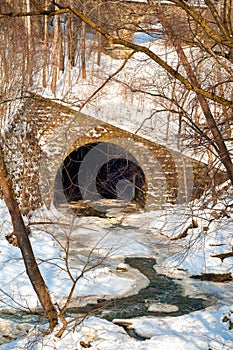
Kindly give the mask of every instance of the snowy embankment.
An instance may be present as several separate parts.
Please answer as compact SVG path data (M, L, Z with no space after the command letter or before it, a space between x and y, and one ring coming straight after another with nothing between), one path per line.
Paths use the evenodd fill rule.
M216 205L210 202L204 210L198 210L200 206L168 208L162 211L132 214L118 219L75 218L72 229L60 224L54 224L47 227L40 225L32 225L31 241L43 275L52 295L53 301L61 305L64 300L71 285L66 269L64 252L62 245L67 237L72 238L70 262L73 276L79 274L83 267L85 258L92 250L92 255L99 258L105 256L103 263L86 273L78 282L74 297L75 303L81 304L99 297L118 296L137 292L139 287L145 287L147 283L146 278L123 263L125 256L153 256L157 259L156 271L179 279L186 295L208 295L215 298L216 303L204 310L177 317L144 317L110 322L94 317L87 318L80 324L71 324L60 340L55 337L55 332L51 335L43 335L43 330L46 326L31 327L26 326L22 331L21 326L11 321L0 321L0 334L14 338L21 334L25 336L20 339L0 346L1 349L62 349L66 348L71 350L87 348L106 350L134 350L166 349L179 350L183 349L196 350L229 350L233 348L233 330L231 330L233 319L233 307L231 306L233 294L232 282L218 283L188 279L188 275L195 275L207 273L233 273L233 256L222 259L214 256L232 251L233 241L232 231L233 227L231 208L232 202L229 195ZM0 247L1 289L1 306L3 310L15 306L18 310L38 308L37 299L28 281L18 248L12 247L2 238ZM51 211L40 210L31 217L31 223L47 219L65 224L66 217L53 209ZM3 233L9 233L11 227L4 203L1 201L1 224ZM121 325L127 328L128 333L136 334L146 339L140 341L130 337ZM58 239L62 242L60 249L54 238ZM221 217L215 220L216 215Z
M74 67L71 73L71 78L67 70L63 73L57 87L57 92L56 96L62 103L66 103L74 109L128 131L139 135L153 141L162 143L173 149L177 149L180 139L178 133L179 127L176 121L176 114L172 115L169 111L173 107L165 100L171 93L171 82L166 72L157 64L146 57L141 53L136 53L118 74L108 81L109 77L119 70L125 60L113 59L109 55L101 54L101 65L99 66L95 63L96 59L94 52L87 63L87 80L80 79L80 66ZM173 49L165 46L163 40L157 40L143 45L148 46L158 54L161 58L166 59L171 66L177 67L177 57ZM49 87L41 90L43 97L55 98ZM181 89L180 84L177 83L177 87ZM71 83L67 83L71 79Z
M190 314L175 318L166 318L162 319L154 318L144 318L128 320L136 332L151 339L140 341L129 337L123 328L104 320L91 317L86 320L81 324L70 328L66 331L60 340L53 335L42 336L34 330L25 338L4 346L0 348L7 350L35 349L38 350L49 350L53 349L60 350L81 350L86 347L95 350L165 350L169 349L174 350L231 350L233 346L232 332L228 331L228 322L222 323L223 316L229 313L229 307L226 311L223 307L219 312L203 311Z
M26 273L19 248L13 247L3 237L0 243L0 267L1 271L0 280L0 309L17 308L27 310L38 309L38 300L28 279ZM72 286L72 282L68 275L66 267L66 259L64 251L55 245L55 241L52 236L52 234L32 228L32 234L30 240L41 271L53 298L54 302L58 303L67 295L68 291ZM85 273L85 277L81 278L75 291L74 298L76 299L87 296L90 300L92 296L117 296L126 294L131 289L134 284L134 278L124 277L120 277L113 274L109 268L104 266L97 262L96 267ZM2 221L2 233L6 234L12 231L11 226L3 201L1 201L0 208L4 221ZM76 267L70 267L70 271L75 277L82 273L84 263L75 259ZM52 231L56 230L58 235L56 239L59 237L59 229L61 235L64 234L62 225L57 224L52 226ZM100 251L100 244L97 248L90 247L95 255L94 249ZM45 210L49 217L53 217L53 215ZM107 249L112 249L109 241ZM80 253L78 247L76 253ZM37 212L34 217L38 217ZM77 232L72 233L74 236ZM44 213L42 209L43 218ZM88 232L89 228L85 230ZM99 239L97 236L97 243Z

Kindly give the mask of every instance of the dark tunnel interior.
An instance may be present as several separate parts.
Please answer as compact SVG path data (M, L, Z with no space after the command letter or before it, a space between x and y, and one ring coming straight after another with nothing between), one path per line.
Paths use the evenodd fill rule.
M54 202L55 206L67 202L75 202L87 199L91 201L95 201L102 198L109 199L125 200L130 202L135 201L141 209L145 206L146 196L146 179L143 171L135 158L127 151L117 145L105 142L106 143L91 143L80 147L72 152L66 157L57 174L55 182L55 193Z

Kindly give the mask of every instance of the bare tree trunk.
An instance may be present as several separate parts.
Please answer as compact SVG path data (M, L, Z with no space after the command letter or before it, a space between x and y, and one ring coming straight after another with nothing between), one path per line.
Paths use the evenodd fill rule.
M33 70L32 63L32 42L31 23L31 17L29 16L25 18L25 22L27 33L27 70L29 85L32 86L33 84L33 78L32 74ZM26 0L26 11L29 12L30 12L30 0Z
M48 16L44 16L44 56L43 68L42 77L42 83L44 88L48 87L47 86L47 77L48 59ZM47 10L48 6L48 0L45 0L45 10Z
M73 67L75 64L75 57L74 40L74 33L75 31L74 24L71 13L67 13L68 19L68 55L70 63L70 67ZM70 0L70 6L73 6L73 0Z
M58 73L59 55L59 51L60 47L59 42L59 27L60 23L59 16L55 16L54 21L54 32L53 51L53 56L52 73L51 90L56 97L56 92Z
M59 42L60 40L59 44L60 48L59 49L60 53L59 58L59 71L62 72L60 71L64 72L65 68L65 55L64 51L63 38L61 26L60 25L59 32Z
M68 52L70 64L70 65L72 68L75 64L75 55L73 35L74 31L74 26L71 14L69 12L68 17Z
M97 63L100 67L101 60L101 56L102 44L102 36L98 31L97 33L98 45L97 59ZM101 2L102 1L98 0L98 22L100 25L101 21Z
M6 167L2 145L0 145L0 183L2 190L3 196L11 217L14 233L17 238L19 247L21 251L26 269L27 274L36 293L42 306L50 325L50 331L52 332L55 327L58 323L58 315L56 310L51 300L47 287L38 267L31 245L25 225L14 193L12 183Z
M82 22L82 26L81 43L81 60L82 78L85 79L86 79L86 26L85 22Z

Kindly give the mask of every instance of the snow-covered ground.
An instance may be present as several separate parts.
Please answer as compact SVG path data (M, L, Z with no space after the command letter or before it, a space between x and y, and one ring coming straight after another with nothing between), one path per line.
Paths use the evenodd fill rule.
M86 320L81 324L75 327L71 327L66 331L61 339L55 338L54 335L42 336L34 330L28 336L23 339L1 347L4 350L15 349L13 350L30 349L47 350L54 349L61 350L65 349L74 350L80 350L88 347L95 350L152 350L165 350L169 349L176 350L206 350L210 349L215 350L231 350L233 345L232 335L228 328L228 324L221 321L225 315L230 313L230 308L222 308L220 311L216 312L206 310L175 318L167 318L163 319L153 318L149 318L134 319L130 320L131 325L138 333L148 337L148 340L140 341L129 337L123 328L104 320L91 317Z
M154 257L157 263L154 267L157 272L171 276L182 286L184 295L203 298L211 301L206 309L175 317L169 316L169 306L159 305L162 309L168 306L168 316L162 317L148 316L110 322L93 316L87 318L81 322L71 324L60 339L54 337L60 326L50 335L44 335L45 325L24 326L9 320L0 322L0 333L3 340L3 335L11 337L23 336L14 341L1 345L0 349L68 349L73 350L88 347L101 350L128 350L166 349L179 350L183 349L196 350L229 350L233 348L233 330L229 330L233 317L233 282L219 283L191 279L187 276L205 273L233 273L233 256L222 260L212 256L232 251L233 241L233 215L230 210L232 199L229 195L214 205L211 201L202 212L198 208L200 203L191 207L176 207L154 212L142 212L116 218L94 218L90 217L74 218L58 212L55 208L38 210L30 219L32 234L30 239L42 273L45 279L54 301L61 307L72 284L67 272L65 261L64 247L69 237L70 247L69 259L71 276L76 277L87 263L97 266L85 273L78 283L74 293L72 305L84 305L88 302L93 302L102 297L106 298L134 294L147 285L149 280L139 272L123 262L125 257L135 256ZM19 249L11 246L2 238L0 246L0 265L1 270L0 283L0 304L2 311L13 307L19 310L38 309L38 302L27 278ZM10 233L11 227L4 203L1 201L1 224L2 234ZM139 340L129 336L122 326L127 326L127 331L141 336L145 340ZM188 229L185 237L179 238L195 219L197 227ZM220 219L213 218L219 214L225 210L228 215ZM50 220L57 224L43 225L37 223Z

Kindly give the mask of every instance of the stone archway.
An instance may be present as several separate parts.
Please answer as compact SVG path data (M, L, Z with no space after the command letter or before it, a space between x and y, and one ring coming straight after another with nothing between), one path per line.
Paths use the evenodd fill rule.
M85 200L91 203L104 199L109 199L123 201L130 203L134 202L139 208L144 208L146 203L147 186L145 174L137 160L131 153L119 145L108 142L92 142L79 147L66 156L56 175L54 197L54 202L55 206L65 203L76 202Z

